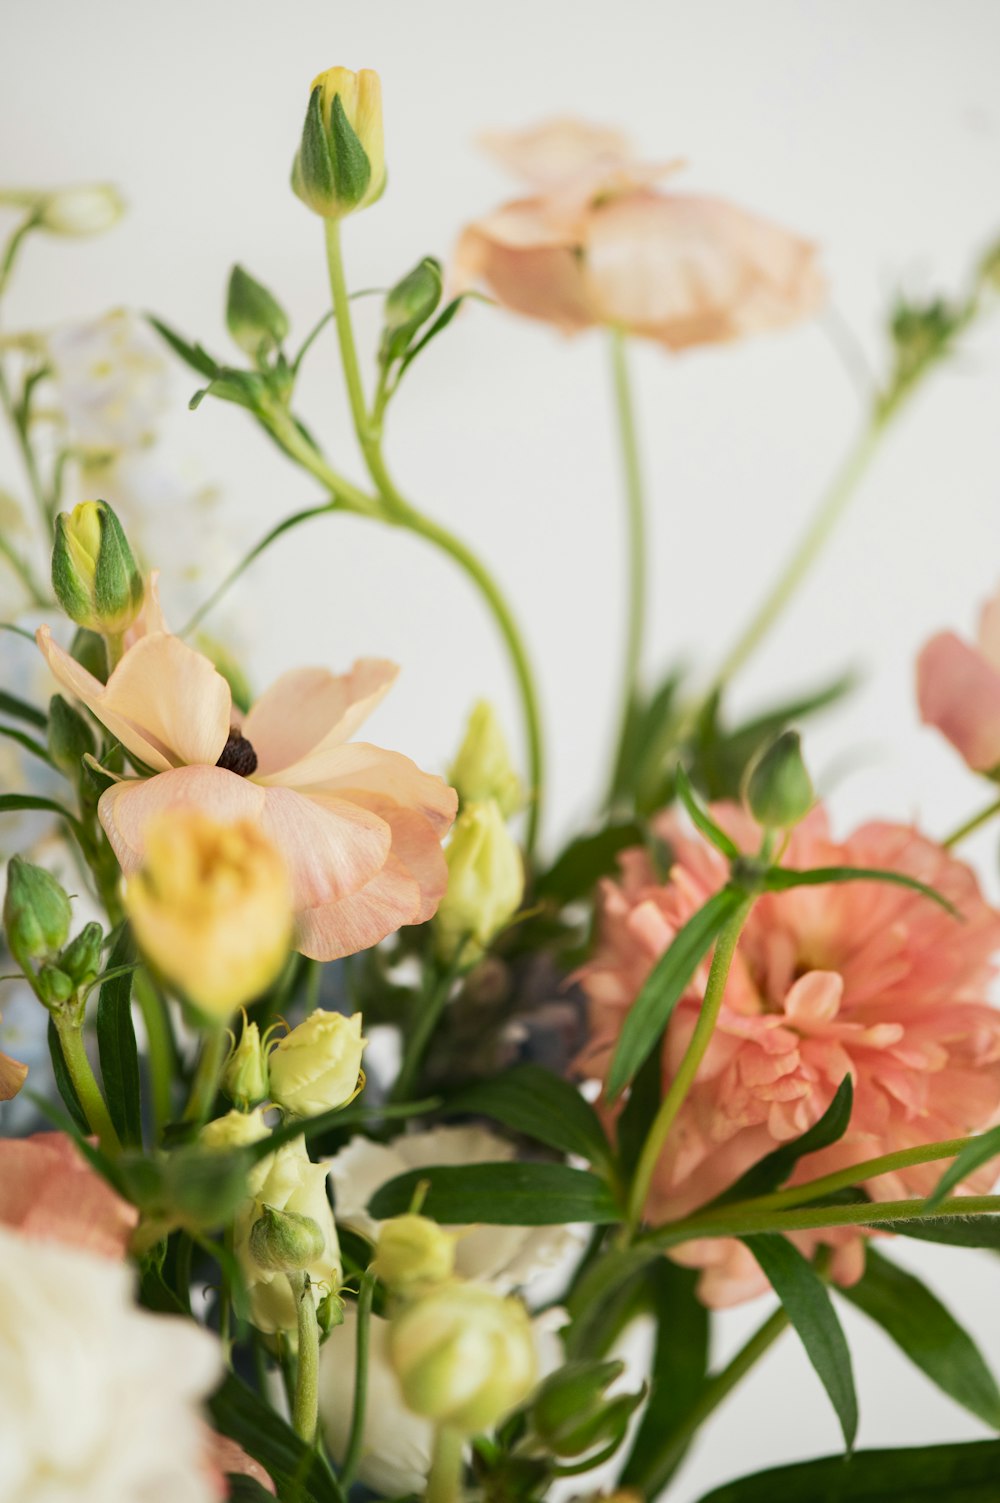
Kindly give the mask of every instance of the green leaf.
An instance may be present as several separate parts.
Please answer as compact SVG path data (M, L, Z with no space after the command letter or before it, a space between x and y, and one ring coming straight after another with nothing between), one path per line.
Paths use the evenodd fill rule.
M0 689L0 712L13 718L20 719L43 730L47 727L47 716L43 711L7 691Z
M176 354L200 375L213 379L220 369L219 365L200 344L191 344L154 315L146 314L147 321Z
M643 845L644 828L634 820L609 825L599 831L575 839L567 845L551 867L538 878L534 892L539 899L553 899L565 904L587 896L591 893L599 880L615 871L618 857L623 850Z
M748 1170L730 1187L709 1204L714 1207L751 1199L777 1189L787 1181L800 1158L829 1147L843 1136L849 1124L853 1105L853 1084L850 1076L845 1076L826 1111L816 1123L797 1139L784 1144L767 1155Z
M217 1431L237 1442L264 1467L276 1484L281 1498L296 1503L342 1503L340 1491L321 1460L270 1407L237 1378L230 1374L208 1404Z
M609 1097L616 1097L630 1081L656 1046L678 1001L686 989L698 965L728 919L744 900L742 893L727 885L716 893L679 931L671 944L657 962L625 1019L610 1069L606 1087Z
M848 1459L835 1456L773 1469L729 1483L702 1496L698 1503L891 1503L996 1503L1000 1495L1000 1441L987 1441L861 1452Z
M563 1153L578 1155L597 1165L607 1165L611 1159L611 1150L598 1115L572 1083L535 1064L525 1063L516 1066L497 1078L481 1082L446 1101L441 1109L444 1116L474 1114L489 1117L518 1132Z
M897 1345L938 1387L994 1429L1000 1429L1000 1391L975 1342L931 1291L918 1278L889 1261L869 1246L864 1277L856 1284L841 1291L842 1295L882 1327Z
M133 972L129 971L105 982L100 989L97 1013L97 1035L102 1077L109 1112L123 1147L142 1148L142 1130L139 1061L131 1007ZM108 959L107 970L131 965L137 957L128 925L123 928Z
M429 1188L421 1213L443 1224L473 1224L543 1226L574 1222L606 1224L621 1221L621 1213L604 1182L589 1172L558 1164L510 1161L452 1166L435 1166L409 1171L379 1188L368 1205L369 1212L377 1221L407 1212L418 1186L426 1183Z
M48 1044L55 1082L61 1098L78 1130L86 1136L91 1130L65 1062L59 1037L51 1016L48 1023Z
M662 1063L657 1051L650 1054L633 1079L627 1098L617 1120L617 1145L622 1174L628 1179L634 1172L662 1099Z
M439 1108L441 1104L440 1098L434 1097L414 1102L386 1103L378 1107L358 1106L332 1109L313 1118L291 1119L278 1128L267 1138L246 1146L253 1162L268 1156L278 1148L300 1137L308 1141L332 1129L345 1130L354 1127L370 1127L388 1121L426 1114Z
M683 767L679 763L675 771L676 791L692 821L705 838L731 860L740 860L743 854L733 840L723 831L698 802L689 778Z
M822 885L858 881L880 882L903 887L918 893L932 901L956 918L961 918L959 910L937 890L901 872L883 869L838 866L805 870L781 867L769 868L760 878L761 885L765 891L784 891L801 886Z
M226 1473L228 1503L273 1503L274 1494L264 1487L255 1479L245 1474Z
M400 366L399 378L424 348L449 325L456 315L463 302L470 298L477 301L491 301L481 294L474 292L464 292L451 301L419 340L410 347Z
M646 1498L656 1498L664 1491L683 1458L691 1437L678 1439L674 1434L688 1415L706 1379L709 1355L709 1313L695 1293L699 1272L682 1268L663 1258L647 1270L646 1283L656 1327L656 1343L652 1363L649 1399L618 1485L634 1488Z
M14 741L31 754L50 765L54 765L46 747L26 733L16 728L2 724L0 724L0 734Z
M610 1248L601 1252L577 1281L565 1303L571 1322L561 1333L568 1358L603 1356L633 1313L639 1313L635 1296L644 1291L643 1278L650 1266L664 1261L655 1248L647 1246L634 1246L626 1249Z
M978 1214L971 1216L930 1217L897 1222L892 1224L892 1234L948 1245L1000 1251L1000 1214Z
M207 386L196 392L189 402L189 410L197 410L206 396L233 403L257 414L265 410L272 399L267 379L258 373L225 367L221 367Z
M67 822L77 835L83 834L82 826L75 815L61 804L53 800L32 795L12 794L1 794L0 799L0 813L37 810L56 814Z
M996 1126L977 1137L960 1152L941 1177L926 1202L928 1210L935 1208L965 1179L982 1165L1000 1154L1000 1126Z
M344 206L350 207L359 204L368 189L371 178L371 163L367 153L346 114L339 92L334 97L329 125L337 197Z
M742 1237L771 1284L780 1300L830 1398L841 1425L847 1451L851 1451L857 1431L858 1413L849 1349L826 1287L811 1265L792 1243L774 1232Z

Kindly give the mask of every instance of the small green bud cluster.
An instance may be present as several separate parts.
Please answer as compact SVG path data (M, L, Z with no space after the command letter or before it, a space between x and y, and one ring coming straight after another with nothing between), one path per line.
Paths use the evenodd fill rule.
M9 862L3 916L7 946L42 1002L49 1008L59 1007L75 997L97 977L104 937L100 923L88 922L76 937L67 943L71 919L70 900L59 882L45 869L14 855Z

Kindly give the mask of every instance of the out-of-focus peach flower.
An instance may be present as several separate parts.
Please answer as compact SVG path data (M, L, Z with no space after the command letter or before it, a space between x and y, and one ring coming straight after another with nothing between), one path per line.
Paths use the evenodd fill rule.
M774 1147L798 1136L821 1117L846 1074L854 1080L854 1107L848 1133L835 1145L802 1161L795 1178L802 1182L895 1150L973 1132L996 1121L1000 1107L1000 1013L985 1001L1000 940L1000 916L985 903L971 869L909 827L867 824L842 843L831 841L823 811L816 809L792 835L786 863L793 867L849 865L898 870L933 886L959 908L961 922L912 890L872 882L800 888L758 899L739 942L716 1031L658 1167L646 1213L655 1222L681 1216L711 1200ZM579 1067L593 1077L605 1076L624 1018L652 966L683 924L726 879L726 863L714 849L667 815L659 828L675 857L667 884L659 885L643 852L626 853L620 882L603 885L600 944L583 980L590 998L591 1039ZM767 1288L755 1261L740 1243L705 1240L679 1249L678 1259L703 1268L700 1295L711 1306L735 1303ZM664 1080L672 1079L695 1027L707 974L703 964L667 1029L663 1060ZM833 1278L849 1284L863 1272L863 1241L852 1229L802 1233L796 1239L807 1252L821 1242L834 1246ZM925 1195L934 1186L943 1166L931 1163L875 1179L865 1187L876 1200ZM760 834L745 815L725 806L715 814L744 850L757 849ZM968 1189L988 1188L994 1171L989 1166L965 1182Z
M0 1050L0 1101L12 1100L22 1089L28 1074L28 1065L15 1059Z
M527 131L491 134L483 144L535 190L531 196L510 202L464 229L455 252L454 278L460 289L482 284L510 310L554 324L568 334L596 325L617 327L675 350L724 341L795 323L817 311L826 293L814 245L722 199L656 190L653 184L677 164L636 164L618 133L568 120L558 120Z
M991 773L1000 768L1000 592L981 611L977 645L968 644L951 632L938 634L925 644L917 663L917 694L922 721L939 729L975 771Z
M206 1427L205 1443L206 1447L205 1465L211 1476L220 1498L226 1498L229 1494L225 1479L227 1475L245 1475L257 1482L267 1492L275 1496L276 1489L273 1481L262 1465L250 1456L237 1442Z
M130 1235L138 1220L137 1210L126 1202L91 1168L68 1136L58 1132L37 1134L23 1139L0 1139L0 1222L29 1237L61 1242L110 1258L124 1259Z
M456 796L440 778L429 776L400 754L348 739L389 690L399 670L382 660L361 660L344 676L306 667L283 675L242 718L234 707L229 685L208 659L158 627L155 600L148 618L104 686L60 648L42 626L36 640L61 686L90 709L149 775L116 783L100 798L99 817L126 875L141 865L147 828L156 815L180 808L197 808L221 822L254 821L283 855L291 876L297 924L296 946L312 959L329 960L367 948L405 924L424 922L434 913L448 880L440 842L455 816Z

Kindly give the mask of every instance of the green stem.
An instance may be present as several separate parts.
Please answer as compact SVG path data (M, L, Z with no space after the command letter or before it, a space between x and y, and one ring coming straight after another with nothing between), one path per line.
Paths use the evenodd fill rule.
M345 1492L353 1482L361 1456L367 1402L371 1315L376 1279L370 1271L366 1271L361 1278L357 1304L356 1355L353 1408L350 1432L340 1475L341 1484Z
M135 975L134 994L139 1005L147 1040L147 1060L150 1077L154 1126L154 1141L159 1142L163 1129L172 1119L172 1084L176 1053L165 1000L157 991L147 972L140 968Z
M288 1275L296 1303L297 1317L298 1345L296 1377L292 1411L293 1428L303 1441L311 1446L315 1444L318 1425L318 1396L319 1332L316 1309L307 1273Z
M430 1040L446 1006L456 974L456 968L452 965L445 974L439 975L430 967L428 974L428 982L422 995L414 1027L407 1037L400 1070L389 1097L391 1102L405 1101L410 1093Z
M954 847L1000 812L1000 800L995 800L952 832L941 844L946 850Z
M647 542L643 487L633 401L628 367L626 335L616 328L610 334L614 391L623 467L627 522L627 625L625 653L622 676L622 699L609 802L615 797L637 698L646 612L646 560Z
M223 1027L215 1026L207 1033L198 1062L190 1095L184 1114L184 1121L191 1122L200 1127L207 1121L218 1092L220 1079L229 1052L229 1035Z
M56 1009L51 1014L59 1039L67 1069L89 1125L98 1138L100 1147L107 1152L117 1155L121 1150L121 1144L96 1079L85 1048L82 1017L70 1012Z
M431 1466L425 1495L426 1503L457 1503L461 1496L464 1444L462 1435L451 1427L439 1426L435 1434Z
M328 270L338 338L348 397L358 441L370 474L384 504L384 520L415 533L450 556L476 586L492 614L507 650L519 691L525 727L530 788L526 842L529 857L537 841L544 784L544 748L538 697L526 647L509 605L489 571L468 546L443 527L423 515L399 491L388 470L383 456L381 428L368 411L358 360L345 277L338 221L328 219L325 223Z
M656 1498L667 1484L694 1434L748 1373L788 1326L788 1316L780 1306L749 1339L722 1370L707 1380L694 1404L676 1427L665 1435L657 1450L638 1473L629 1475L628 1485L637 1489L646 1498Z
M5 536L0 533L0 552L6 559L28 593L33 605L44 607L51 605L51 599L44 591L35 579L30 566L16 551Z
M815 1207L773 1212L740 1211L733 1206L727 1216L697 1215L659 1227L644 1235L642 1241L665 1249L700 1237L726 1237L772 1231L782 1233L831 1227L879 1225L901 1221L921 1221L952 1217L966 1218L1000 1213L1000 1195L994 1196L961 1196L952 1198L928 1211L925 1199L911 1199L830 1207Z
M716 942L704 997L696 1024L686 1051L649 1130L638 1161L629 1197L628 1226L633 1233L641 1221L656 1166L673 1124L692 1084L711 1039L722 1004L729 972L740 934L754 900L748 898L742 902L722 929Z

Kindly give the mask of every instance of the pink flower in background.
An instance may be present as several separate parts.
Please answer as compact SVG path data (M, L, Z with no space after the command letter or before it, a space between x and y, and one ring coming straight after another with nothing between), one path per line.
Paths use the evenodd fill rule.
M61 1242L113 1259L123 1259L139 1214L126 1202L91 1168L69 1137L56 1131L22 1139L0 1139L0 1222L28 1237Z
M824 1113L845 1074L854 1080L854 1108L848 1133L836 1145L799 1163L799 1182L916 1144L959 1136L993 1123L1000 1113L1000 1013L986 1001L1000 939L1000 916L984 902L972 870L911 828L881 823L866 825L842 843L830 840L824 813L817 809L793 834L785 864L795 867L849 865L896 869L936 888L960 909L961 922L914 891L869 882L802 888L758 899L739 943L716 1031L660 1163L646 1212L653 1222L680 1217L713 1198L774 1147L800 1135ZM590 1002L590 1041L578 1065L587 1075L604 1078L625 1016L654 963L681 926L727 878L726 862L712 847L667 814L658 829L675 855L668 882L659 884L643 852L625 854L620 882L603 884L599 946L583 977ZM734 1303L768 1287L753 1258L740 1243L722 1240L687 1244L676 1256L703 1269L700 1296L713 1307ZM705 964L679 1005L666 1033L663 1078L671 1080L692 1034L708 972ZM801 1233L796 1239L807 1252L821 1242L835 1247L832 1274L849 1283L863 1272L863 1241L855 1231ZM944 1167L932 1164L877 1178L865 1187L877 1200L925 1195ZM715 815L744 849L757 849L760 834L742 812L722 807ZM988 1188L994 1172L988 1167L965 1183L969 1189Z
M275 1495L276 1489L273 1481L264 1468L245 1451L239 1443L206 1427L205 1443L206 1447L205 1466L219 1497L224 1498L231 1496L226 1481L227 1475L248 1476L258 1483L268 1493Z
M61 687L87 706L150 775L118 782L100 797L99 817L126 875L140 866L149 821L165 810L193 806L223 822L253 819L284 855L293 883L299 950L314 959L329 960L367 948L406 924L423 922L435 912L448 878L440 843L455 816L456 796L441 779L424 773L405 756L365 743L345 743L390 689L398 670L383 660L362 660L340 677L321 669L301 669L283 675L242 718L233 705L229 685L209 660L163 629L154 598L147 621L104 686L55 644L47 627L39 628L37 641Z
M925 644L917 663L917 694L922 721L939 729L974 770L988 773L1000 768L1000 592L981 611L977 646L970 645L951 632L938 634Z
M825 286L812 244L721 199L655 190L653 184L679 164L638 164L631 158L625 140L615 132L562 119L526 131L492 134L483 141L489 151L534 189L532 196L510 202L464 229L455 252L454 277L460 289L482 284L507 308L572 333L596 325L615 326L678 351L698 344L722 342L795 323L813 314L825 299Z

